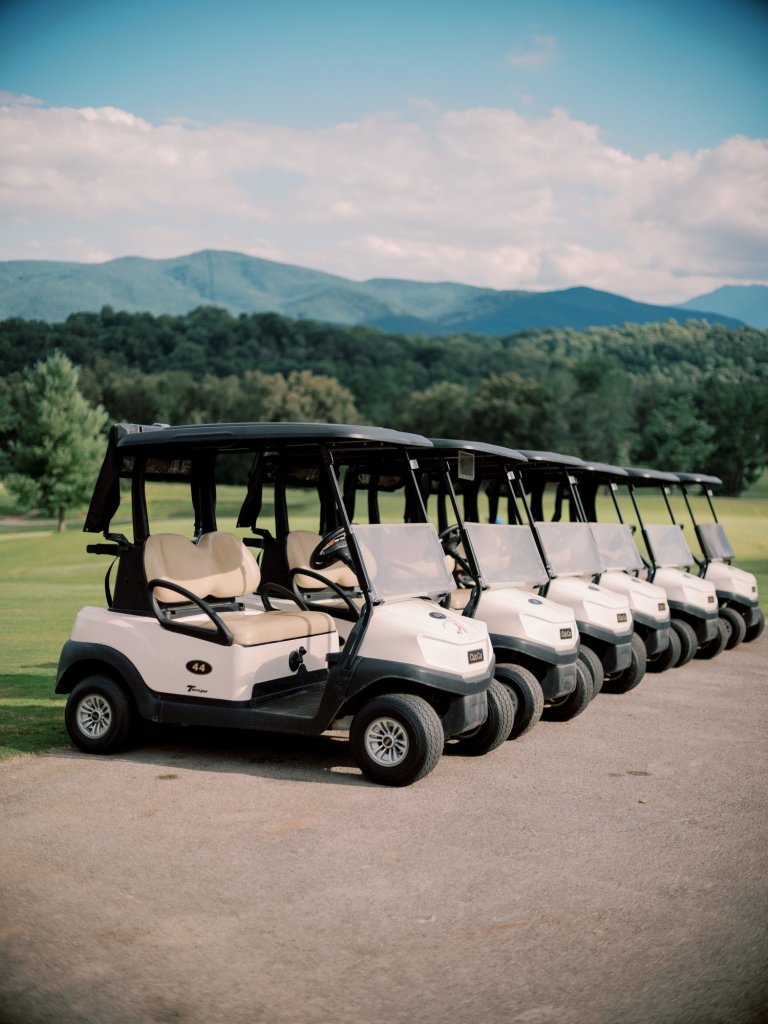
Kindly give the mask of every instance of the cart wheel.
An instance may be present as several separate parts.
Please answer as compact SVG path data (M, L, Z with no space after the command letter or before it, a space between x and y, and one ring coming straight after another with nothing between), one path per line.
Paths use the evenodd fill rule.
M132 742L138 723L138 716L131 699L122 686L106 676L90 676L78 683L69 695L65 711L65 725L71 740L83 751L96 754L112 754L124 749Z
M645 645L642 639L634 632L631 639L632 648L630 665L615 678L606 680L603 684L603 691L616 694L626 693L635 688L641 681L645 675L647 658Z
M695 633L692 627L686 621L679 619L672 619L672 627L680 640L681 650L680 656L676 662L675 667L681 667L689 662L695 655L697 648L697 641Z
M436 710L421 697L404 694L393 694L374 698L355 715L350 730L350 744L355 761L366 776L379 783L394 786L406 786L426 776L437 764L445 742L442 724Z
M745 638L747 630L746 624L744 619L740 613L734 609L729 607L720 608L720 618L724 621L729 634L726 644L726 649L732 649L739 645Z
M602 663L598 655L589 647L582 642L580 645L578 655L579 660L585 667L593 682L593 697L600 693L602 689L605 675Z
M514 721L508 734L510 741L518 738L532 729L540 719L544 708L544 698L541 686L535 675L529 670L511 663L503 663L496 666L496 678L512 695L517 705L514 716Z
M583 661L577 661L577 681L576 688L569 694L552 703L545 706L542 717L550 721L567 721L582 713L590 704L594 694L592 678Z
M663 672L677 665L681 654L681 642L678 634L674 629L670 629L668 645L662 652L647 661L646 667L648 672L655 673Z
M487 692L488 704L488 714L484 723L469 733L455 737L458 751L463 755L476 756L486 754L502 744L511 734L515 718L515 701L505 686L494 678Z
M696 652L695 657L698 659L708 660L717 656L725 650L729 637L729 630L727 624L722 618L718 618L717 623L718 634L715 638L700 646Z
M765 617L762 609L759 609L758 621L753 625L747 628L746 633L744 638L744 642L751 642L757 639L763 632L765 625Z

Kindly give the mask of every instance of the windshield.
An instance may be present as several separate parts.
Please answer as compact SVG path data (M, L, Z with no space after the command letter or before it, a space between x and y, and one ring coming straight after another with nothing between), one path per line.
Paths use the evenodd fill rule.
M382 601L440 594L455 590L456 586L446 566L442 547L434 527L426 522L413 524L353 525L352 531L357 541L364 563L372 584L373 601Z
M528 526L466 523L465 527L485 582L490 586L512 585L517 583L544 584L548 577L531 530Z
M580 575L597 575L601 570L600 560L588 523L578 523L538 522L536 526L553 573L557 576Z
M590 523L590 529L596 545L600 559L602 569L638 570L643 568L642 559L634 542L630 529L626 524L614 523Z
M694 560L679 525L650 524L645 528L651 555L656 566L672 566L687 567L691 566Z
M717 523L697 525L696 529L702 549L708 559L729 559L736 556L722 525Z

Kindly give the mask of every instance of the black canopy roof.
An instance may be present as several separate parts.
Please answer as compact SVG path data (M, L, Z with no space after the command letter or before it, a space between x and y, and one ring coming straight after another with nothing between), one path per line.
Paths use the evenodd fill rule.
M558 467L558 468L583 467L584 463L580 458L559 453L545 451L521 449L521 452L526 458L529 463L528 469Z
M526 456L518 450L483 442L441 438L430 438L432 445L444 455L450 452L455 454L462 451L480 455L492 456L506 461L527 462Z
M669 484L676 485L680 483L680 479L676 474L653 469L642 468L638 467L626 467L626 472L630 479L630 482L634 485L662 486Z
M697 473L675 473L681 483L686 484L690 483L695 484L717 486L722 486L723 481L719 477L712 475Z
M349 453L366 450L407 449L431 449L431 442L424 436L365 425L283 422L249 422L245 423L194 424L177 426L118 423L111 428L104 460L94 490L84 527L85 533L106 531L120 504L120 478L133 476L137 463L143 463L143 471L148 479L190 478L194 471L194 465L214 458L218 452L262 453L267 452L284 453L292 458L317 457L321 444L336 452Z

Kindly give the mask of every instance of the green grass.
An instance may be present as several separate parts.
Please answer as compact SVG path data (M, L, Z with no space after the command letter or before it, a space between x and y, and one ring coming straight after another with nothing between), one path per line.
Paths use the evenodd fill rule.
M2 663L0 667L0 759L34 753L69 743L63 724L64 699L53 694L58 657L79 609L86 605L104 605L103 579L110 560L86 554L81 515L72 519L64 533L58 533L52 524L29 519L21 525L0 526L0 621L2 625ZM720 499L716 506L738 556L736 563L757 576L764 610L768 610L768 475L740 499ZM191 519L178 517L187 507L174 485L156 485L153 489L152 510L160 519L152 521L155 529L191 534ZM316 529L313 493L293 493L290 507L292 526L298 529ZM241 498L240 488L221 487L217 498L221 528L233 530ZM383 517L396 522L401 499L396 495L382 497ZM12 502L0 488L0 515L16 515ZM130 533L130 521L119 514L113 529ZM648 516L665 522L660 499ZM271 507L264 506L265 523L270 527ZM689 526L684 530L692 548L692 532Z

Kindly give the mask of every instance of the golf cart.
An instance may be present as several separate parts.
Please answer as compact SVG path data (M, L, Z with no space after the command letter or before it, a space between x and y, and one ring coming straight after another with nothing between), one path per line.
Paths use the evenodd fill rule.
M425 776L437 764L446 738L457 736L474 753L501 744L511 728L514 707L506 691L493 682L494 657L485 627L417 598L453 588L435 531L426 524L412 524L401 548L372 527L357 529L345 517L335 463L346 454L375 448L401 452L404 459L431 445L425 438L367 426L289 423L247 423L180 426L118 424L112 428L84 528L87 533L103 533L105 542L89 545L87 551L114 558L105 580L106 608L86 607L79 614L59 661L56 692L69 694L65 716L70 738L85 752L112 753L130 744L141 721L243 728L273 732L314 734L349 725L352 754L364 774L380 783L402 786ZM356 574L359 597L343 646L332 615L301 600L293 592L267 580L252 551L266 552L272 538L269 530L256 525L251 483L267 462L280 475L296 461L311 465L325 480L341 524L317 543L311 562L319 570L343 557ZM180 483L190 505L190 537L150 530L153 481ZM250 519L251 537L219 530L216 508L216 482L242 479L253 465L240 519ZM121 501L121 479L129 482L133 537L110 530ZM403 579L412 571L417 581L406 594Z
M579 634L572 609L530 592L548 580L531 528L524 522L515 501L513 482L526 457L514 449L463 440L431 439L435 449L427 458L440 472L431 472L431 490L437 495L438 523L444 550L452 562L454 576L461 588L453 594L454 605L487 623L497 660L497 676L513 690L518 704L513 737L533 726L540 715L549 720L568 721L585 710L595 693L590 669L579 657ZM497 500L502 493L517 513L508 524L483 520L478 506L481 491ZM455 491L463 497L463 517L459 510ZM452 523L449 519L448 499L451 505Z
M588 522L600 558L601 570L594 580L601 586L625 596L629 602L632 613L634 628L633 646L635 654L633 665L620 676L604 683L604 689L610 692L627 692L640 682L636 666L645 666L648 671L659 673L673 666L680 654L680 643L671 628L671 618L666 592L660 587L640 577L645 570L645 565L634 541L630 527L624 523L616 497L618 482L627 480L627 473L621 467L585 460L582 465L571 469L566 480L558 485L556 498L555 519L561 519L563 499L567 501L571 520ZM598 521L597 497L600 486L607 487L619 522Z
M544 513L545 493L548 484L567 483L570 472L583 465L582 460L571 456L549 452L522 450L528 460L520 471L521 484L520 497L541 552L549 578L540 591L542 595L573 609L580 635L580 653L590 664L597 693L606 679L620 681L628 674L637 685L644 672L644 662L634 638L633 620L628 597L593 582L603 569L589 526L586 522L547 521Z
M451 591L449 607L488 625L496 659L496 677L513 695L517 707L510 740L532 729L543 713L564 719L576 716L590 701L592 694L591 678L578 663L578 631L571 611L531 595L524 587L546 576L528 527L502 527L478 522L477 493L483 479L502 479L507 486L511 465L525 461L519 452L483 443L432 439L434 449L419 455L418 491L415 495L403 473L381 461L377 454L349 468L344 481L344 500L350 518L365 500L369 522L381 522L382 516L408 520L423 513L432 497L436 497L439 535L458 589ZM473 522L465 522L460 513L455 491L463 494L465 511L471 512ZM386 499L389 493L400 499L396 504Z
M718 519L713 502L713 487L722 485L721 479L716 476L693 473L676 473L680 487L703 557L694 559L699 568L699 575L715 585L720 608L719 613L731 632L726 645L730 649L742 641L751 642L762 634L765 624L765 617L759 605L757 582L754 575L730 564L735 554L724 528ZM700 487L702 495L706 500L713 522L699 522L696 518L692 501L697 496L690 493L690 487Z
M675 474L650 469L627 467L627 488L648 555L648 579L666 590L672 621L672 627L680 639L681 652L676 665L686 665L693 657L712 658L721 653L727 642L729 631L724 620L719 617L717 596L714 584L689 572L694 560L683 535L681 524L676 523L669 497L671 487L680 484ZM637 490L652 490L661 492L671 523L645 523L641 513Z

